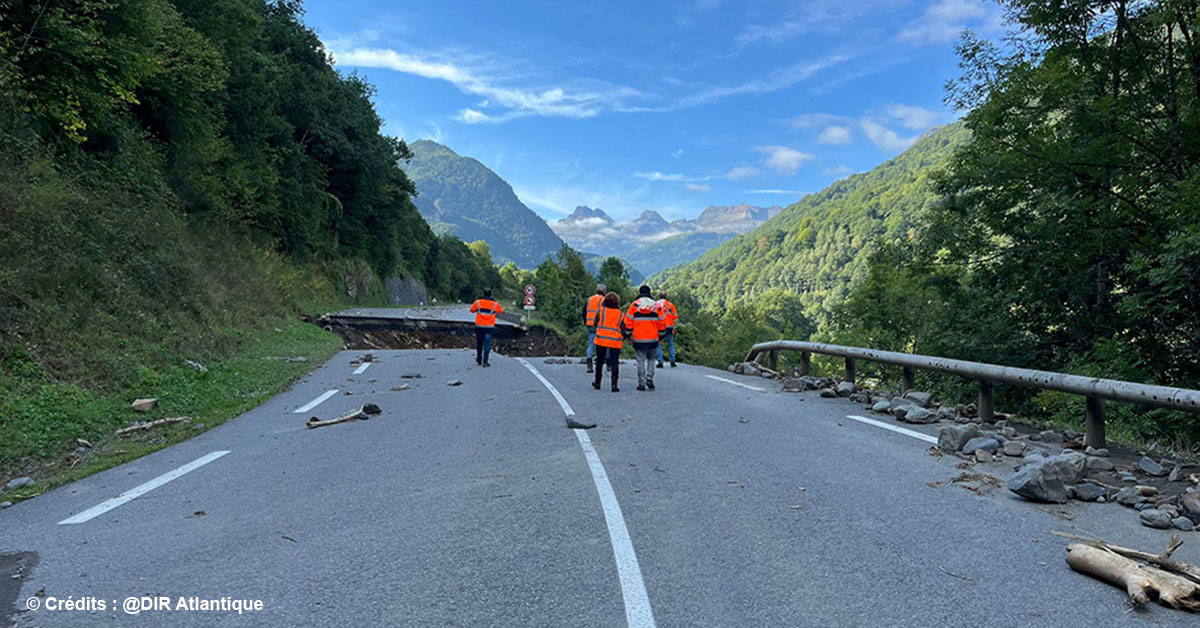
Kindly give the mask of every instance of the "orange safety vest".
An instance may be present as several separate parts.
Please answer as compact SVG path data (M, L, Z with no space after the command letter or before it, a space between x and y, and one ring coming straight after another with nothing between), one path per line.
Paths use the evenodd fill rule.
M601 307L604 296L599 294L595 294L588 298L586 311L585 324L588 327L594 327L596 323L596 316Z
M495 327L496 315L504 312L503 307L497 302L491 299L477 299L471 306L469 310L475 314L475 326L480 327L490 328Z
M662 312L657 309L651 299L643 297L636 300L631 305L626 314L632 321L632 341L638 343L658 342L659 338L659 332L665 329L665 321Z
M656 306L664 315L665 328L671 330L674 328L678 317L676 309L673 303L665 299L661 299L656 302Z
M620 350L623 345L622 338L623 338L621 326L628 326L628 321L618 308L603 307L597 314L596 321L596 330L595 345Z

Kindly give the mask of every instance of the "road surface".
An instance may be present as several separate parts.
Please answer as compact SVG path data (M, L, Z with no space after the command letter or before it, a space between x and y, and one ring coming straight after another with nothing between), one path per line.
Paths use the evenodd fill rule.
M1093 533L1124 545L1158 550L1169 534L1139 526L1130 511L1114 505L1037 506L1000 491L983 497L950 483L958 458L930 456L927 441L846 417L866 413L854 403L779 392L775 382L686 365L658 372L656 392L634 392L632 362L623 370L622 394L593 390L582 367L495 356L492 369L478 369L469 350L375 351L381 361L364 369L350 365L359 352L344 352L274 399L245 415L180 444L0 511L0 552L37 552L37 565L23 582L17 607L42 588L46 597L104 600L106 611L35 610L15 614L17 626L767 626L1195 626L1195 616L1160 608L1130 612L1120 590L1071 572L1064 562L1066 541L1050 535L1053 530ZM262 601L260 611L145 610L135 617L120 610L127 597L199 598ZM369 401L384 409L376 419L308 430L302 425L311 414L330 419ZM563 427L567 409L600 426L585 433ZM1190 535L1177 557L1197 563L1200 535Z
M417 324L436 325L448 323L457 324L474 325L475 315L469 311L469 305L375 308L354 308L327 315L331 318L349 322L358 321L390 321L403 320ZM497 317L496 324L501 327L519 328L520 313L508 311Z

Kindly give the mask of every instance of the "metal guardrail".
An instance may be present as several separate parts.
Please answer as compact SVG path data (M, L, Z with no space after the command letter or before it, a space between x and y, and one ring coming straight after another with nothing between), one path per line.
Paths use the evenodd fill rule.
M779 350L801 351L801 375L808 375L812 353L845 358L845 380L854 382L856 360L896 365L903 367L903 388L909 390L915 388L915 371L920 370L935 371L980 380L978 411L980 419L991 422L994 415L994 384L999 383L1077 394L1086 397L1086 444L1097 448L1105 446L1104 400L1110 400L1192 412L1200 412L1200 391L1012 367L929 356L810 342L781 340L755 344L747 355L746 362L757 362L763 353L768 353L770 367L775 370Z

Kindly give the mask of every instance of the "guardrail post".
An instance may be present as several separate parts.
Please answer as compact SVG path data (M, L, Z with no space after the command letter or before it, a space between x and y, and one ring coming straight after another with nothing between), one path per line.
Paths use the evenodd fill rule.
M774 371L778 370L777 364L778 358L778 350L773 350L769 352L769 358L768 363L770 370Z
M977 415L980 420L984 422L990 423L994 422L994 413L995 409L994 394L994 383L986 380L980 380L980 389L977 406Z
M902 373L902 388L901 392L902 394L910 390L915 390L915 370L908 367L904 367Z
M802 352L801 355L800 376L809 376L811 369L811 353L807 352Z
M847 357L845 360L845 374L844 381L853 383L855 380L855 359Z
M1086 397L1086 426L1085 445L1097 448L1106 448L1105 408L1104 400L1092 397Z

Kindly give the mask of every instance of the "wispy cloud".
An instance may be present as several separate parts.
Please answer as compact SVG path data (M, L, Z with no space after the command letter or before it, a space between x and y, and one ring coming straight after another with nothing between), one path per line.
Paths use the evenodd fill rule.
M762 25L748 25L735 39L735 43L741 46L749 45L761 41L766 41L772 43L781 43L810 31L813 26L812 22L804 20L788 20L776 24Z
M644 179L651 181L684 182L694 182L711 180L712 177L698 177L675 173L665 173L657 171L640 171L633 173L633 177Z
M849 128L845 126L832 125L825 128L817 138L820 143L832 145L849 145L852 141L852 134Z
M798 190L786 189L753 189L744 191L745 194L762 195L790 195L797 196L802 194L802 192Z
M765 77L731 85L710 87L678 99L675 103L656 110L667 111L700 105L736 95L741 95L771 93L789 88L823 71L845 63L858 57L858 53L838 53L812 60L803 61L773 70Z
M853 171L848 167L844 165L840 165L823 170L821 174L825 176L841 177L849 174Z
M928 8L921 17L911 22L896 35L897 40L920 45L929 44L947 43L957 38L961 32L969 28L976 28L986 31L994 31L1003 28L1002 13L995 7L978 0L941 0Z
M681 148L675 150L670 153L670 156L675 159L680 159L684 153L684 150Z
M756 146L755 151L768 155L764 164L779 174L788 176L792 175L805 163L814 159L814 155L783 146L772 145L768 146Z
M914 106L899 104L894 104L887 107L886 114L900 121L905 128L916 130L922 130L934 125L945 118L945 114Z
M740 180L757 176L762 173L759 169L751 166L739 166L731 169L725 174L725 178L731 180Z
M690 183L686 183L685 188L692 191L705 192L711 191L711 186L707 184Z

